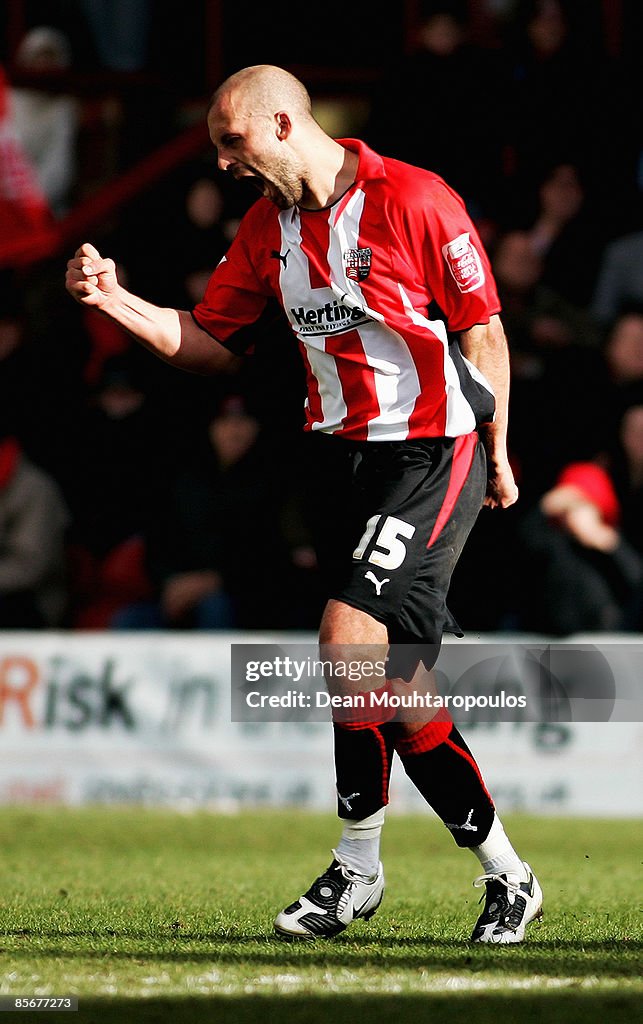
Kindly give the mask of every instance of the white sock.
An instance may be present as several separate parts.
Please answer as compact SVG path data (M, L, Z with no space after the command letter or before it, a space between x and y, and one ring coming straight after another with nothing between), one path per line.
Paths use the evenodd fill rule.
M485 873L499 874L504 873L510 873L519 876L520 881L527 881L527 875L522 861L511 844L497 815L494 815L494 819L489 833L485 841L478 846L470 848L481 863Z
M370 878L377 873L379 864L380 839L385 816L385 808L383 807L363 820L345 822L341 838L335 851L347 866L356 873Z

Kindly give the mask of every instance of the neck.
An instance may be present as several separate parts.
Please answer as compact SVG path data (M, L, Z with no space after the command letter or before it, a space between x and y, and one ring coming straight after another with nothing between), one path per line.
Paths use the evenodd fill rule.
M358 154L347 150L322 132L322 145L315 139L315 164L304 181L304 189L300 206L306 209L321 209L335 202L356 180L358 161Z

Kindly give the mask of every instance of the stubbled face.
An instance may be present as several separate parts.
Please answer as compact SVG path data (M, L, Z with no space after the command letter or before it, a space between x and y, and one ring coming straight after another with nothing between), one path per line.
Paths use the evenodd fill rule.
M263 195L281 209L287 209L300 202L303 195L302 179L291 151L279 137L279 125L277 117L262 113L250 113L240 104L234 102L234 97L225 97L211 110L208 123L212 140L217 149L219 168L228 171L238 180L249 179Z

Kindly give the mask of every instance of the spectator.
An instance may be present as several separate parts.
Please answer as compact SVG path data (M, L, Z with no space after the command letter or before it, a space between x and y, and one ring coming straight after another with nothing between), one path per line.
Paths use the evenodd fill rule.
M505 51L512 64L509 98L510 110L508 133L512 143L515 177L519 190L530 188L545 173L547 164L570 161L584 164L588 156L588 140L593 138L593 114L595 119L596 97L594 81L598 73L598 55L579 30L582 25L571 23L571 5L560 0L528 0L518 3L505 43Z
M537 0L519 5L505 51L512 56L509 134L512 143L513 169L519 192L531 187L543 168L543 155L554 153L557 160L567 149L570 133L574 134L579 111L582 76L579 72L577 54L573 53L568 24L562 4L554 0Z
M0 278L0 414L3 420L11 424L13 431L22 443L32 422L34 403L33 376L31 363L25 342L26 322L24 311L21 307L15 276L6 271Z
M602 467L590 462L569 464L559 475L555 484L525 517L519 532L523 553L520 575L523 582L522 597L524 603L519 615L519 628L561 635L590 631L624 631L641 628L637 620L643 577L643 561L635 549L623 536L619 528L621 510L612 479Z
M155 599L122 609L111 621L114 628L277 628L292 624L298 610L287 605L293 598L285 579L293 575L293 565L280 519L285 491L281 485L274 455L267 446L258 420L240 394L227 395L208 418L202 435L191 446L177 472L169 477L146 534L148 568L156 589Z
M226 251L229 243L224 234L222 226L223 208L223 196L215 181L207 177L199 177L191 185L186 195L182 239L183 258L186 260L185 267L184 287L190 308L201 301L209 278L214 268Z
M30 288L22 287L24 280L17 272L0 272L0 409L2 418L10 422L15 435L28 458L55 479L68 501L68 478L72 470L72 454L78 441L78 418L86 397L81 375L84 338L78 337L73 326L79 318L58 310L59 281L53 294L48 295L44 283L33 275L29 280Z
M33 87L14 87L11 92L12 117L16 135L36 172L42 190L54 215L59 217L67 210L71 190L76 178L76 144L79 121L78 102L70 96ZM53 74L66 70L71 64L71 50L66 36L59 30L46 26L39 26L29 31L22 40L16 55L16 68L36 75Z
M467 38L467 20L464 5L448 1L429 4L418 28L414 52L399 59L386 71L373 99L365 133L366 141L379 151L389 154L393 143L396 157L426 168L442 176L462 195L475 218L494 211L502 168L502 140L500 130L505 91L500 63L493 52L472 45ZM469 117L473 104L477 112L475 117Z
M0 65L0 268L16 268L43 254L51 244L54 220L33 168L16 134L11 112L11 98L10 89L3 70Z
M65 542L68 514L62 495L53 479L25 456L18 441L5 424L0 430L0 629L37 629L62 625L66 608L66 565Z
M542 179L538 192L538 209L528 230L535 250L543 259L542 281L571 303L581 307L589 304L594 290L602 249L603 230L591 210L585 185L582 180L578 166L571 163L559 163L552 166Z
M610 376L615 386L621 388L643 381L643 309L633 309L629 311L625 311L617 318L607 338L605 349L605 356Z
M158 226L154 241L157 253L162 255L153 268L135 246L127 257L138 286L145 288L150 295L161 295L181 308L192 308L202 297L211 273L227 250L230 240L224 233L225 217L224 197L216 178L215 168L205 161L178 175L177 188L170 189L166 182L150 199L151 207L150 212Z
M611 324L628 306L637 305L643 309L643 231L638 231L618 238L608 244L602 255L592 301L592 312L598 322L605 326Z
M172 446L162 416L145 390L139 350L107 360L91 406L78 427L77 452L73 453L76 465L76 485L72 495L71 563L73 572L72 584L71 625L76 628L102 629L107 627L113 614L124 605L150 596L151 588L145 566L144 529L157 510L161 481L170 469Z
M643 557L643 389L640 383L625 391L619 420L617 427L618 432L613 445L609 461L610 468L622 509L622 531L624 536L637 550Z
M512 346L515 367L517 354L528 360L537 358L538 352L573 345L598 347L600 339L599 333L590 316L581 308L568 301L543 281L544 260L534 244L531 234L525 231L511 231L502 236L497 243L493 258L493 265L503 307L503 317Z
M151 8L149 0L81 0L83 11L92 34L98 55L103 67L116 72L138 72L144 69L148 60Z
M604 441L604 423L595 417L588 423L586 407L604 407L609 398L605 394L605 366L598 344L599 336L595 325L585 312L565 299L542 281L543 258L535 251L529 233L513 231L502 236L496 248L493 261L511 353L512 383L510 398L511 429L509 443L519 477L523 501L533 502L552 485L557 472L574 457L591 458ZM556 409L556 416L543 416L543 410Z
M620 479L624 483L630 472L623 444L624 416L630 407L640 403L643 386L643 309L638 307L623 311L613 324L604 341L603 358L605 369L604 392L600 406L603 431L605 435L596 450L602 452L610 465L620 465Z

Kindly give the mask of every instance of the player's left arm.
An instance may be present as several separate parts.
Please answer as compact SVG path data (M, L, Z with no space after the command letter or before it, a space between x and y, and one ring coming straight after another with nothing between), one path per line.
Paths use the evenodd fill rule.
M497 314L491 316L488 324L478 324L460 334L460 346L464 356L480 370L493 389L496 401L495 421L481 426L480 433L486 448L488 463L488 486L484 504L490 507L507 508L517 501L518 491L508 457L507 446L508 407L510 372L508 347L502 324Z

